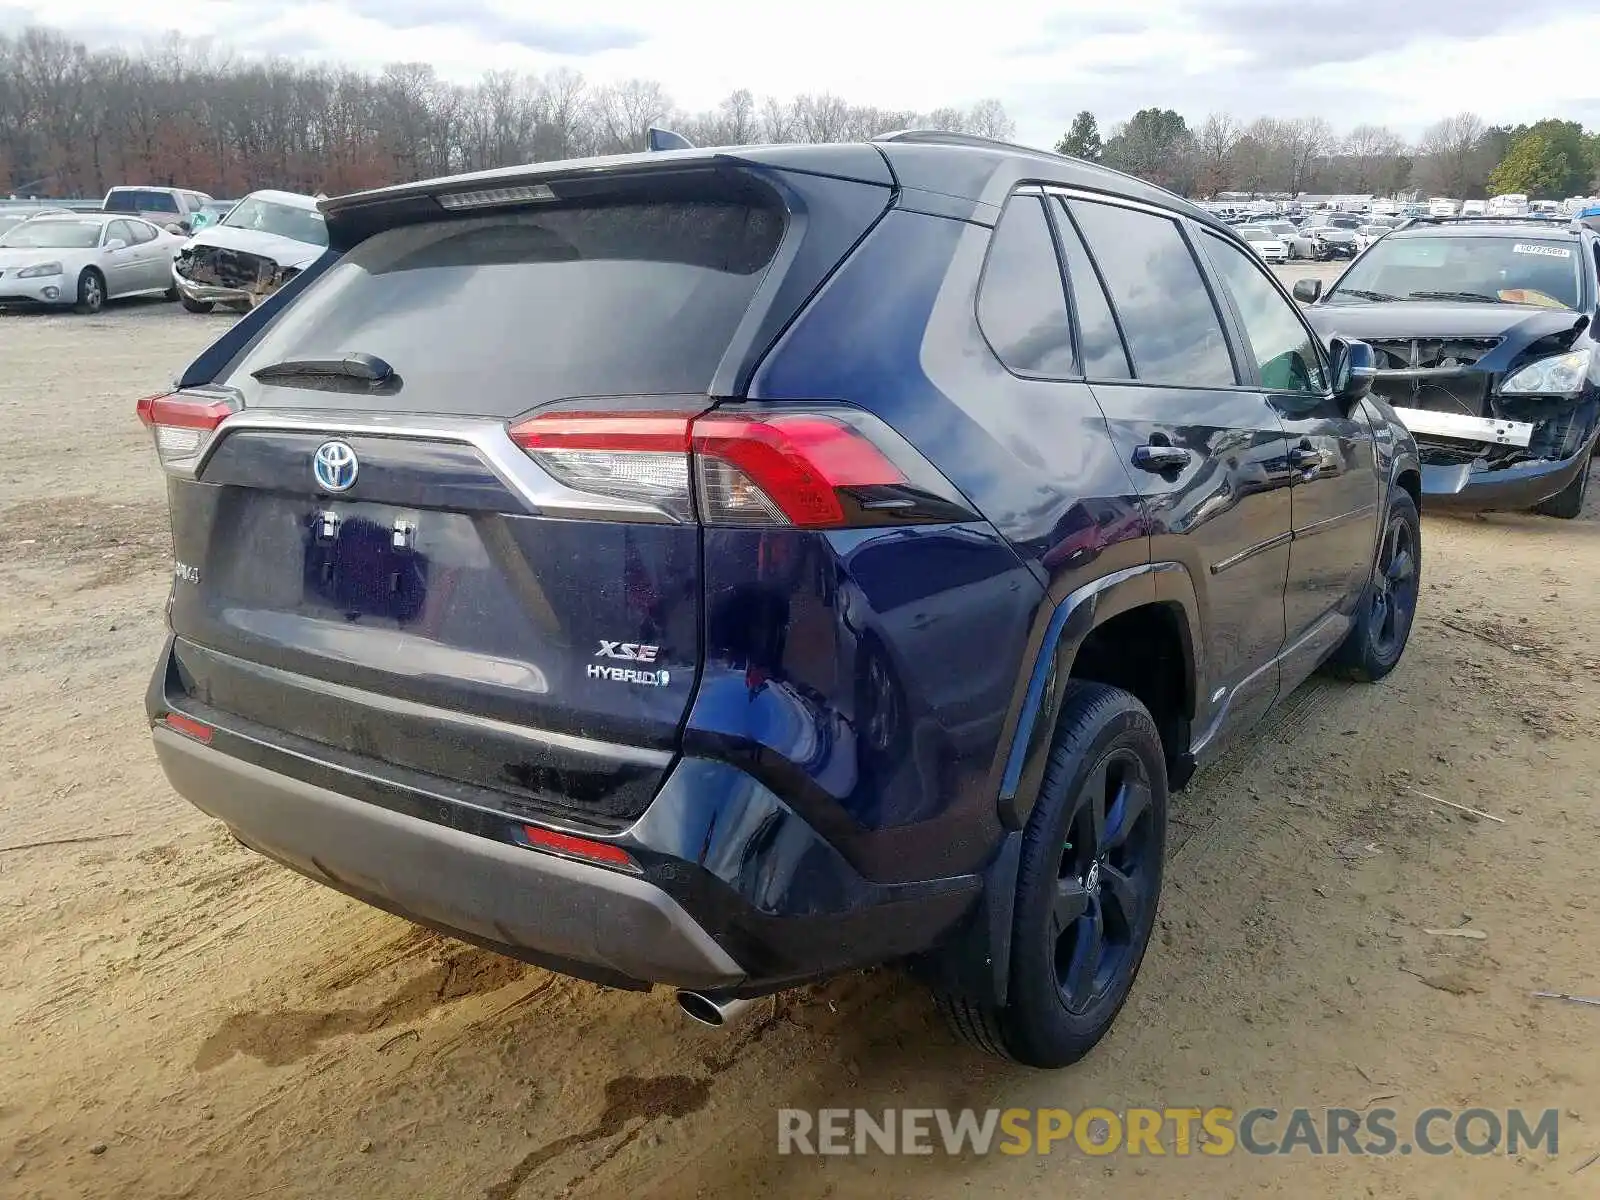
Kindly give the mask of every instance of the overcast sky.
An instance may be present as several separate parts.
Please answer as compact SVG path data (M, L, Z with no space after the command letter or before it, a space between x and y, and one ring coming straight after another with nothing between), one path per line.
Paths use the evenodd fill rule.
M1362 121L1384 122L1411 136L1436 118L1469 108L1493 124L1564 115L1600 127L1600 15L1568 0L1222 0L993 0L946 10L922 0L808 0L800 4L764 4L756 0L610 0L602 6L526 0L0 0L0 29L34 23L55 26L98 46L114 42L134 49L177 21L190 36L210 36L244 54L273 54L374 67L396 60L429 61L447 78L466 81L493 67L540 71L564 64L599 82L636 77L659 79L682 108L706 108L739 86L767 95L830 90L853 102L924 110L996 96L1017 121L1020 141L1051 144L1079 108L1093 109L1105 126L1148 104L1176 108L1196 124L1208 111L1227 110L1241 117L1322 115L1342 129Z

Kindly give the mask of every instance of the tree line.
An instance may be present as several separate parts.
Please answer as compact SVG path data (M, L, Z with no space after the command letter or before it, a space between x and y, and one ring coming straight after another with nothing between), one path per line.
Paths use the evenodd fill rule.
M0 195L97 196L116 183L183 186L230 198L264 186L332 194L406 180L521 163L645 149L648 127L666 125L700 145L864 140L894 128L931 127L1001 138L1013 137L1015 125L997 100L925 113L855 105L829 93L779 99L736 90L709 112L683 113L659 82L639 79L602 86L564 68L542 76L493 70L468 86L445 81L427 64L400 62L373 74L346 67L236 58L224 50L172 36L147 53L94 49L50 29L28 28L12 38L0 34Z
M427 63L396 63L374 74L347 67L245 58L174 35L145 52L89 48L55 30L33 27L0 39L0 194L94 196L119 183L185 186L229 197L267 186L331 194L394 182L519 163L644 149L648 127L665 124L701 145L863 140L897 127L931 127L1009 139L1016 127L998 100L924 113L856 105L826 92L783 99L737 90L708 112L683 112L660 83L644 79L601 85L563 68L541 76L493 70L471 85L443 81ZM1224 112L1208 115L1194 127L1176 110L1144 108L1102 136L1095 113L1080 111L1055 148L1115 167L1191 196L1312 192L1392 195L1404 190L1466 198L1511 191L1552 199L1600 191L1600 134L1556 118L1518 126L1491 126L1470 112L1440 120L1412 143L1387 126L1364 124L1339 134L1325 118L1240 120Z
M1490 125L1468 111L1433 123L1412 143L1385 125L1361 124L1341 134L1323 118L1259 118L1247 124L1227 113L1213 113L1193 127L1175 110L1146 107L1102 137L1095 113L1080 111L1056 146L1057 151L1102 162L1190 196L1213 197L1225 191L1255 195L1284 193L1396 195L1404 190L1463 199L1518 192L1542 200L1600 193L1600 132L1589 132L1578 122L1552 118L1524 125Z

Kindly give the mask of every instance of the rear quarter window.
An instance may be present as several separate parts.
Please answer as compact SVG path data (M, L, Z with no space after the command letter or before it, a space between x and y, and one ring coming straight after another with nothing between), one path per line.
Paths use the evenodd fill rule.
M674 394L706 391L775 253L784 228L781 212L752 203L676 200L574 208L527 210L413 225L380 232L354 247L289 306L233 366L228 376L237 384L260 366L293 358L320 358L358 350L387 359L402 380L398 406L421 412L522 411L551 400L580 396Z
M1073 355L1065 289L1041 198L1029 195L1012 196L992 236L978 296L978 322L995 355L1015 373L1059 377L1073 372Z

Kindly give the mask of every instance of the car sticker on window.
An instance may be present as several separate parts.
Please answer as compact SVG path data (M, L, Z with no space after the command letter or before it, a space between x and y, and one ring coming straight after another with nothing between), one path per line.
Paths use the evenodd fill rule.
M1515 243L1512 248L1514 253L1546 256L1566 259L1572 256L1571 248L1549 245Z

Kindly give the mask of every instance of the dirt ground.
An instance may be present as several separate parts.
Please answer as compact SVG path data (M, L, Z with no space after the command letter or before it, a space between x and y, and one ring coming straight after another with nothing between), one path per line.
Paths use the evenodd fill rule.
M779 997L731 1035L686 1024L667 993L609 993L424 933L254 857L167 789L149 747L141 698L160 643L169 566L162 481L132 409L227 322L148 303L90 318L0 315L0 954L0 1195L23 1197L339 1197L817 1197L1119 1196L1462 1197L1596 1194L1600 1146L1600 1008L1532 998L1532 990L1600 994L1595 720L1600 716L1600 510L1575 523L1517 515L1424 521L1426 591L1404 664L1378 687L1314 680L1179 798L1159 933L1121 1023L1079 1068L1052 1074L1010 1068L956 1045L920 989L892 971L869 972ZM1272 1105L1560 1109L1558 1155L1332 1158L1052 1156L796 1158L777 1155L776 1108L1091 1106ZM1505 818L1469 820L1422 791ZM1425 934L1458 925L1483 932L1483 940Z

